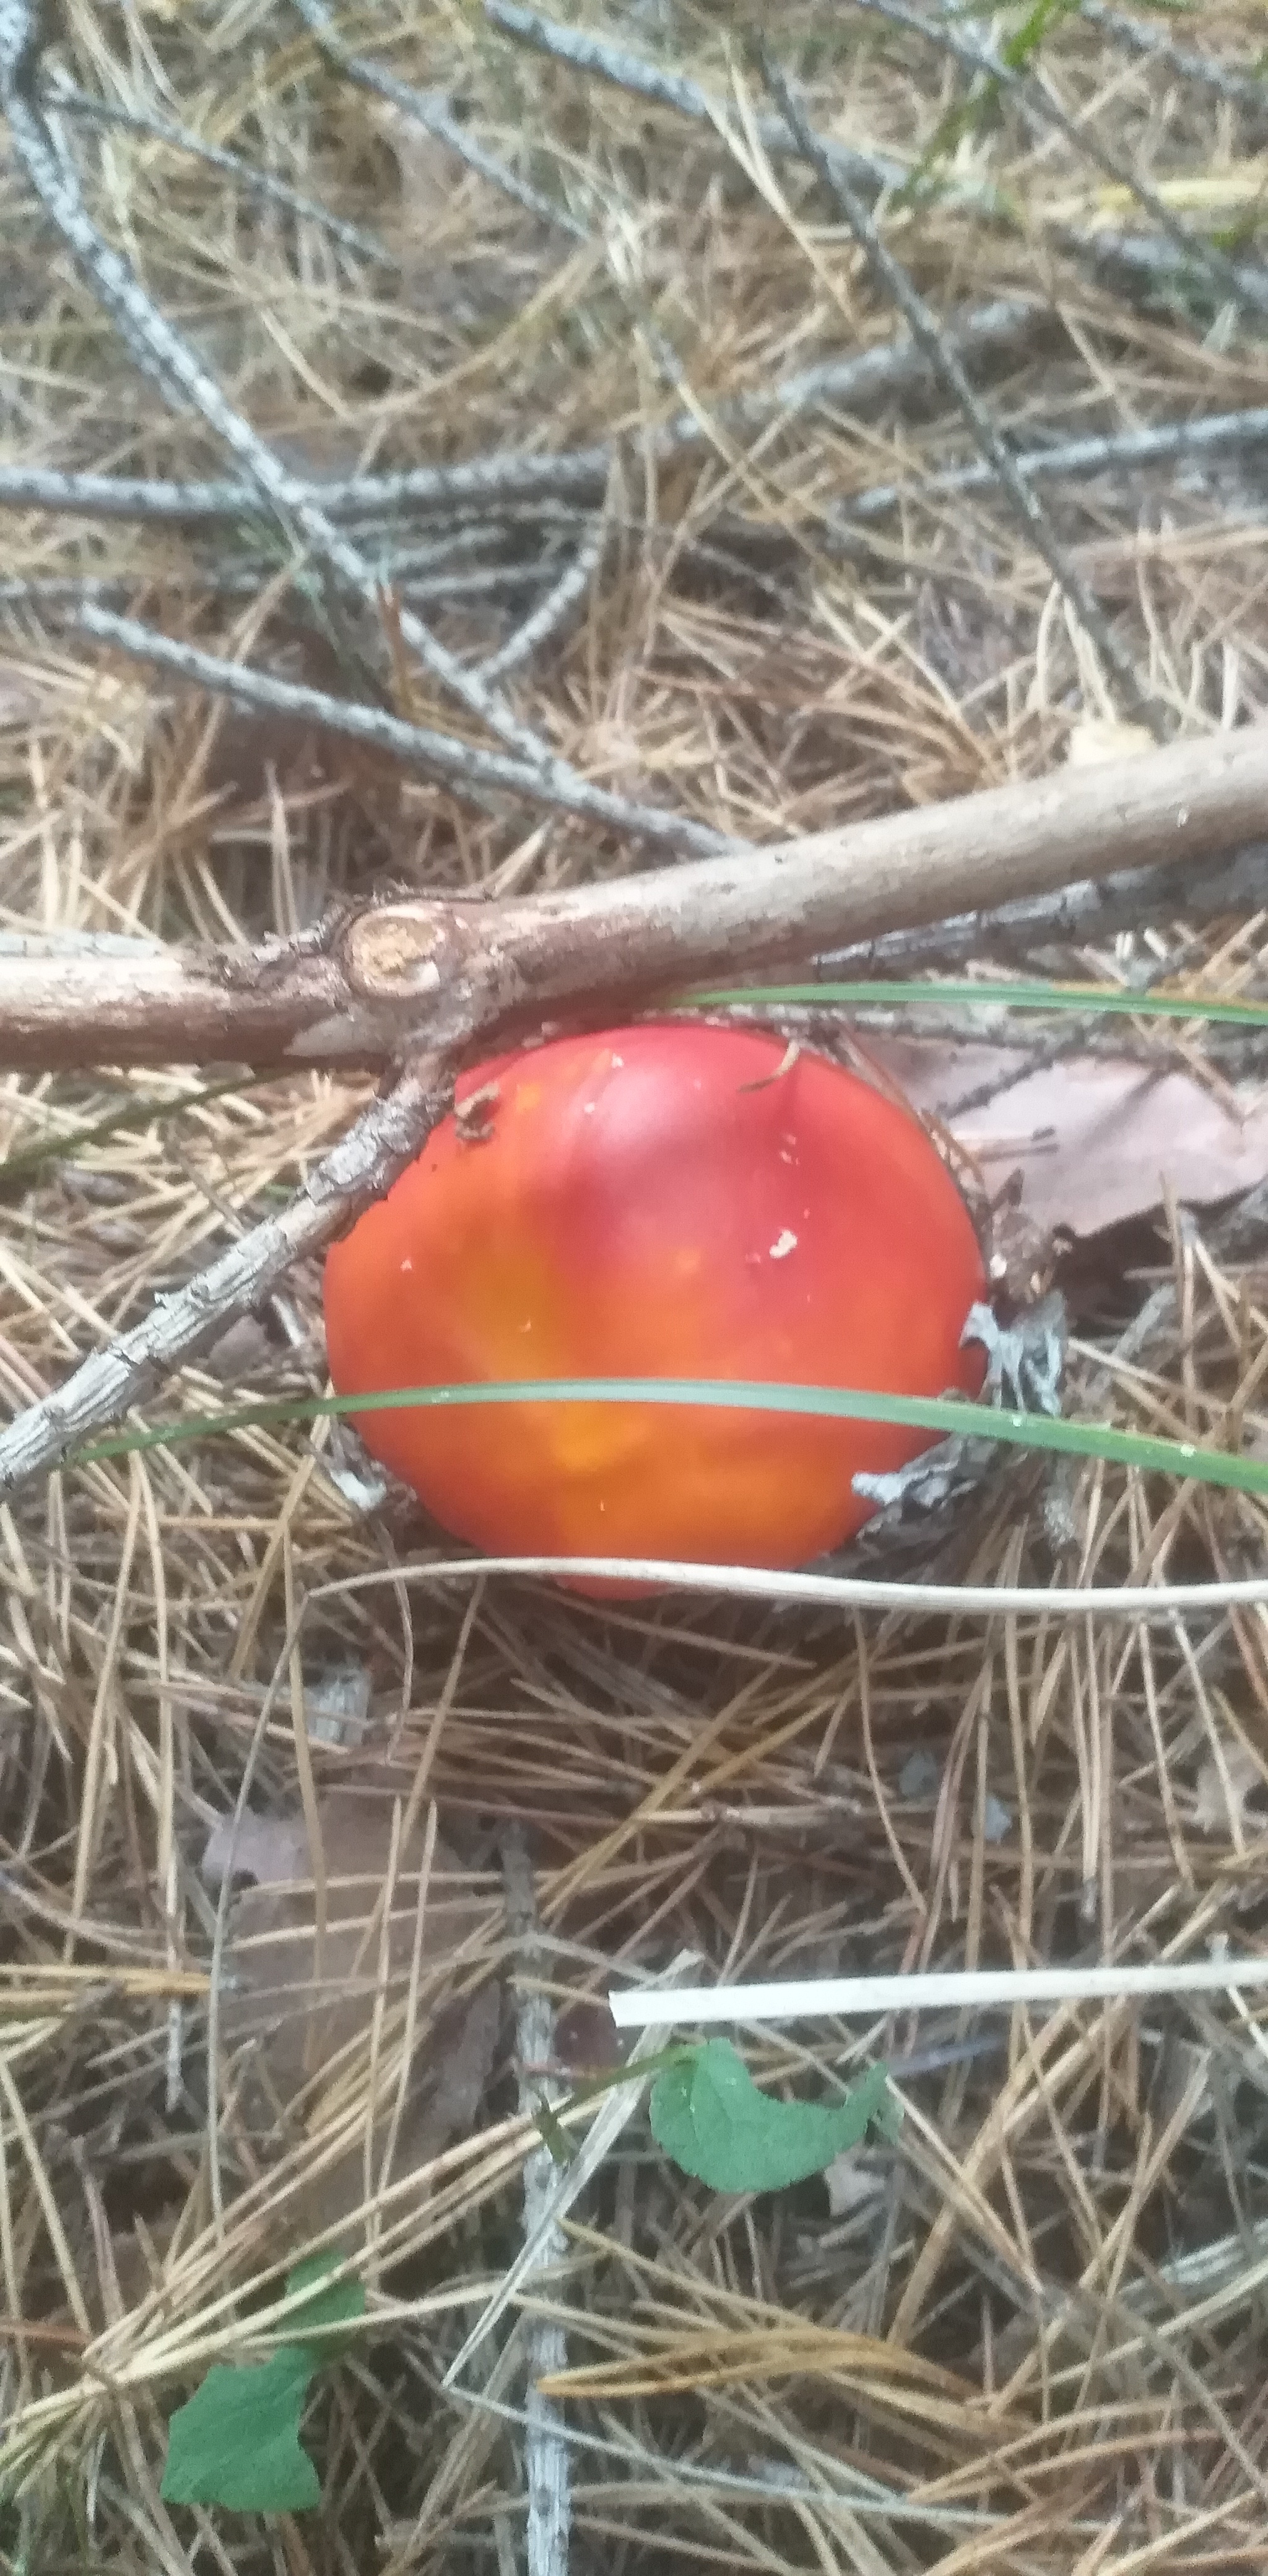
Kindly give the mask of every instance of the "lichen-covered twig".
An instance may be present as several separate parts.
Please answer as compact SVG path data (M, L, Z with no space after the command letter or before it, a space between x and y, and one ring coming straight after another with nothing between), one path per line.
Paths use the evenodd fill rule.
M1011 95L1031 123L1060 133L1076 153L1092 161L1113 184L1125 188L1182 255L1205 267L1226 295L1244 300L1261 312L1268 311L1268 270L1234 264L1217 244L1188 233L1156 189L1102 143L1086 123L1076 122L1031 71L1018 69L984 45L967 36L945 18L934 20L920 14L900 0L854 0L855 6L934 44L968 71L985 76L996 92Z
M224 442L251 484L295 542L301 542L371 608L376 606L378 586L374 570L226 397L211 374L146 293L127 264L101 236L86 210L75 174L58 150L37 97L38 25L34 0L0 0L0 97L19 158L31 184L134 359L171 400L188 402ZM545 745L455 657L411 610L399 611L401 637L434 678L525 760L545 772L564 770Z
M1229 104L1247 108L1262 115L1268 108L1268 95L1263 80L1248 69L1244 72L1174 42L1160 30L1147 27L1098 0L1081 0L1080 15L1084 21L1102 29L1117 45L1143 59L1159 63L1168 72L1203 87Z
M86 93L70 83L60 81L48 92L46 105L90 123L107 124L162 143L217 170L238 185L321 229L347 250L383 266L398 269L400 260L382 241L295 190L271 173L222 148L209 143L187 128L146 112Z
M0 1435L0 1496L54 1467L103 1423L115 1420L152 1389L157 1379L207 1343L232 1317L252 1307L300 1257L318 1252L390 1184L417 1152L450 1102L452 1086L448 1063L440 1056L420 1060L384 1098L374 1101L336 1147L318 1164L294 1201L279 1214L267 1217L181 1290L157 1300L145 1320L87 1359L49 1396L20 1414Z
M523 665L561 630L574 608L587 596L602 561L606 540L606 528L600 527L582 546L535 609L481 666L486 681L500 680Z
M1186 235L1183 242L1113 230L1099 224L1082 228L1057 222L1049 228L1048 239L1092 274L1093 279L1121 296L1131 295L1147 303L1166 297L1191 303L1200 299L1207 309L1221 301L1223 291L1200 261L1195 242ZM1243 263L1231 263L1240 299L1253 304L1255 274Z
M599 822L672 850L708 853L736 846L711 828L671 812L636 804L591 784L561 761L547 769L410 723L385 710L342 699L217 657L86 600L79 607L74 621L80 631L133 657L231 700L250 713L287 716L381 750L410 767L471 791L503 792Z
M322 0L292 0L295 7L327 58L345 78L387 101L451 150L471 168L527 211L582 241L588 237L585 226L522 179L477 142L440 102L344 45Z
M1268 842L1257 841L1196 871L1186 864L1166 864L1069 884L1055 892L949 918L930 929L894 930L872 940L820 955L812 972L826 981L874 974L910 974L945 968L970 958L1023 959L1045 950L1101 944L1123 932L1182 918L1193 924L1231 914L1252 916L1268 907Z
M501 453L446 467L425 467L318 482L295 480L295 488L337 523L571 499L594 507L602 503L612 465L613 447L598 444L558 454ZM0 509L46 509L94 519L200 523L260 517L260 495L251 483L227 481L182 482L56 471L36 466L0 466ZM928 385L932 371L926 351L907 335L874 348L822 360L770 388L731 398L717 408L717 422L731 434L755 433L772 422L824 405L856 410ZM1001 298L941 324L942 341L967 364L1019 346L1045 319L1045 308L1036 297ZM658 462L707 443L710 430L696 413L684 412L667 423L652 442Z
M580 72L672 110L696 122L715 124L719 110L707 93L685 75L631 53L600 36L547 19L538 12L512 4L512 0L485 0L485 18L505 35ZM901 186L909 174L902 165L887 157L824 141L823 148L832 165L854 183L870 187L873 192ZM789 155L788 137L777 118L762 120L758 130L763 147L777 157Z
M756 49L764 79L806 161L832 195L882 288L902 313L912 333L955 398L982 453L1080 623L1120 683L1129 709L1161 740L1168 730L1165 710L1141 691L1133 666L1054 531L1039 500L975 392L958 358L943 343L936 317L884 241L863 199L829 162L777 64L760 38Z
M1076 480L1105 472L1242 452L1268 443L1268 406L1121 433L1059 442L1014 454L1015 469L1027 482ZM934 473L909 486L890 484L871 487L841 506L841 516L848 522L867 522L883 516L903 502L931 502L988 488L999 478L993 460L984 460Z

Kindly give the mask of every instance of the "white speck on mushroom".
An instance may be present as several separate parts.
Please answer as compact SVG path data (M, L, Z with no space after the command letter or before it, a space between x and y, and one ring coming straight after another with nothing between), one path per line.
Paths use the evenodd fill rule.
M403 1274L412 1272L413 1265L412 1259L408 1258L403 1259L400 1266Z
M583 1114L590 1115L594 1114L596 1104L593 1102L587 1102L583 1104Z
M611 1056L610 1062L613 1069L623 1069L624 1061L623 1057L614 1052Z
M786 1258L797 1245L798 1237L790 1228L784 1228L770 1248L770 1259L775 1260Z

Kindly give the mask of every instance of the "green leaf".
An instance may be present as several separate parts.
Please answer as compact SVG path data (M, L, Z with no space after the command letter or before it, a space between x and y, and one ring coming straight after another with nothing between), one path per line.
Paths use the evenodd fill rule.
M876 2067L837 2104L788 2103L766 2096L755 2086L741 2057L728 2040L717 2039L704 2044L687 2063L663 2072L652 2091L650 2125L658 2146L685 2171L719 2191L747 2192L780 2189L821 2171L834 2157L863 2138L870 2123L881 2118L887 2105L887 2081L884 2066Z
M319 2505L321 2491L316 2469L299 2442L299 2426L315 2361L309 2346L285 2346L259 2367L212 2366L193 2396L170 2419L167 2459L160 2490L165 2503L219 2505L234 2511L274 2513L308 2510Z
M340 2280L323 2289L319 2287L338 2266L339 2257L326 2251L305 2259L288 2273L284 2286L289 2297L311 2288L314 2294L286 2319L288 2333L307 2336L314 2329L328 2329L356 2321L364 2315L366 2302L363 2283L353 2278ZM331 2358L341 2347L341 2342L326 2334L314 2351L314 2362Z
M299 2442L299 2429L311 2379L339 2346L334 2338L285 2344L261 2366L212 2365L193 2397L170 2418L167 2459L160 2490L164 2502L217 2506L240 2512L287 2513L313 2509L320 2503L321 2489L315 2466ZM309 2333L350 2324L365 2313L365 2287L355 2279L326 2283L339 2258L323 2252L300 2263L286 2276L286 2293L311 2292L295 2315Z

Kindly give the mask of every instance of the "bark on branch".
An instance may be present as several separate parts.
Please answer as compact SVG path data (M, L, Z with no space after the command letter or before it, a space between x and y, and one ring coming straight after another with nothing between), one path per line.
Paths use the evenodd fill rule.
M0 949L0 1070L198 1062L270 1068L382 1068L424 1048L456 1055L477 1045L533 1032L549 1019L634 1009L694 981L782 963L1139 867L1199 868L1261 834L1268 803L1268 727L1254 727L770 847L656 870L568 892L508 902L422 898L365 909L294 941L249 950L105 949L68 955L39 938Z

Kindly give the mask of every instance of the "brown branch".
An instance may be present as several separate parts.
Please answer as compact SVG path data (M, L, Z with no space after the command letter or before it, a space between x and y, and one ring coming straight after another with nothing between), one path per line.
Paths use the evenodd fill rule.
M544 1019L633 1009L703 978L736 975L1140 867L1195 868L1256 839L1268 801L1268 726L1175 745L1113 764L1071 771L767 848L650 871L554 895L496 903L427 896L356 912L293 943L241 950L65 949L43 938L0 946L0 1070L215 1062L257 1067L383 1067L419 1048L459 1051L539 1029Z

